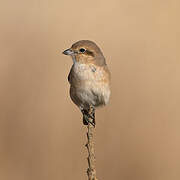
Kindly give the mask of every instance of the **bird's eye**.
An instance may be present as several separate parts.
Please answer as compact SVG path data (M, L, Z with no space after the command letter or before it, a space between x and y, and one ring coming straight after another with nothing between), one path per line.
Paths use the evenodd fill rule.
M79 49L80 52L83 53L86 51L84 48Z

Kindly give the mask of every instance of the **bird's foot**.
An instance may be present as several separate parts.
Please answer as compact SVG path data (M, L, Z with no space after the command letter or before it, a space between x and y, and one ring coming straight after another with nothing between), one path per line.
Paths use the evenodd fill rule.
M88 125L89 123L93 125L95 128L95 109L92 107L91 106L89 110L83 109L81 109L81 111L83 115L83 123L84 125Z
M84 125L88 125L89 123L95 127L95 119L91 116L84 114L83 115L83 123Z

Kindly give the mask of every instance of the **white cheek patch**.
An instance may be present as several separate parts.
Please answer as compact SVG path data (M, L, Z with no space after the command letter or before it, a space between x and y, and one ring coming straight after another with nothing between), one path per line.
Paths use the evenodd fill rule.
M77 63L76 62L76 59L74 53L72 56L71 54L72 61L73 59L73 64Z

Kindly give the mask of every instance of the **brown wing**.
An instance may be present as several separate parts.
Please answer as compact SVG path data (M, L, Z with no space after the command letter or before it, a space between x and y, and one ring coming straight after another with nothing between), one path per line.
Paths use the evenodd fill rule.
M68 76L68 80L70 84L74 86L78 86L81 82L77 75L74 71L74 67L73 65Z
M68 76L68 81L71 85L72 81L72 70L73 72L72 67L71 69Z
M110 84L111 78L111 74L106 64L104 67L104 70L106 73L105 77L106 75L106 79Z

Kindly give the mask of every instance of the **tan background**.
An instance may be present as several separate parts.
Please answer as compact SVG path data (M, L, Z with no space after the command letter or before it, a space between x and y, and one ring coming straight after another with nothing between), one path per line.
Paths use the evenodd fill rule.
M61 52L77 40L84 39L94 40L102 49L112 73L112 95L110 104L105 108L97 111L96 145L97 167L97 173L100 180L180 180L180 55L179 51L180 45L180 35L179 14L180 0L121 0L101 1L93 0L89 1L79 0L74 1L60 0L49 1L45 0L13 1L8 0L1 2L0 13L0 180L85 180L87 164L86 159L87 153L84 145L86 141L86 128L82 125L81 114L69 98L67 76L72 63L71 59L62 55Z

